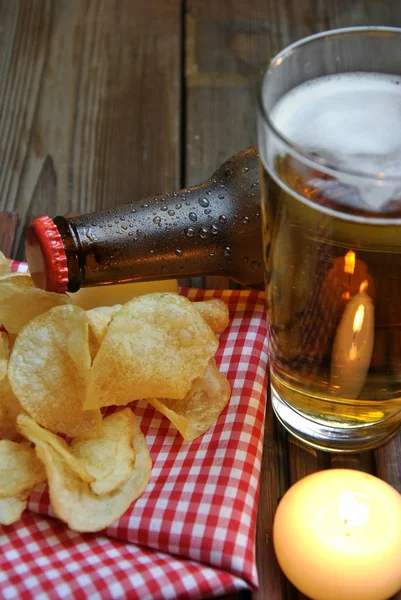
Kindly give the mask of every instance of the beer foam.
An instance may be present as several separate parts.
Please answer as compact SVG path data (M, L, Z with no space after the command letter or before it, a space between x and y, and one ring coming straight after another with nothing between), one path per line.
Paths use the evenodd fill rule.
M303 84L287 93L275 106L270 115L271 120L276 128L285 138L308 152L315 153L334 168L350 172L357 172L382 178L386 176L401 176L401 77L387 74L369 73L344 73L319 78ZM381 195L364 190L365 201L377 208L387 199Z

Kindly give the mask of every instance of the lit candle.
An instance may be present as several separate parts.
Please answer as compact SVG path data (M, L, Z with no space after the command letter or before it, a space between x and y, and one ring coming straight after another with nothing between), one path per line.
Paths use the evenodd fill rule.
M362 472L343 469L334 469L319 472L304 478L291 487L280 501L276 512L273 529L273 537L276 556L283 571L290 581L303 593L314 600L386 600L401 590L401 495L392 487L374 476Z
M365 281L360 285L359 292L348 303L345 309L336 333L332 354L330 379L336 393L346 398L357 398L362 390L372 357L374 338L374 306L371 298L366 292L369 283Z

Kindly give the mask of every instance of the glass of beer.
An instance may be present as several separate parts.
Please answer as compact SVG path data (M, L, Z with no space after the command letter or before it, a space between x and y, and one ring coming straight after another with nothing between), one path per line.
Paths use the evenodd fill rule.
M293 435L315 447L331 451L362 451L383 444L398 430L401 421L401 28L367 27L329 31L302 40L285 49L270 62L261 82L258 121L258 139L261 168L262 205L272 405L278 419Z

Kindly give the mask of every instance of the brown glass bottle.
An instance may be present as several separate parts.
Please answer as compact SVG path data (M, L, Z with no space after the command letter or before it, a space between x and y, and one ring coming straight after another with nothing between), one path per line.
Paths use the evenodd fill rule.
M55 291L75 292L82 287L123 282L136 282L192 276L219 275L228 277L244 286L261 285L264 278L263 265L258 155L256 148L250 148L237 154L221 166L210 179L197 186L165 194L102 211L73 218L59 216L48 222L54 230L51 234L47 230L40 232L34 222L28 230L26 240L27 260L36 285ZM64 271L64 283L55 284L55 275L60 276L59 270Z

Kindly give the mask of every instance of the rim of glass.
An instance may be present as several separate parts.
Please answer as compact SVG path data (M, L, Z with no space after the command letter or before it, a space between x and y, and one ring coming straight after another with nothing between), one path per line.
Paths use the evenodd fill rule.
M263 102L262 93L263 85L269 74L275 67L278 60L283 58L299 48L321 38L328 37L332 38L346 34L350 35L358 33L389 33L396 34L401 38L401 28L396 27L378 26L362 26L358 27L347 27L323 31L300 39L284 48L270 60L267 68L262 75L258 90L258 98L259 110L266 124L271 131L290 152L295 157L310 168L314 168L318 165L321 171L336 177L340 174L356 177L369 181L382 182L382 184L401 181L401 175L391 175L384 173L383 177L378 177L378 174L368 173L354 169L350 169L336 168L329 164L322 158L318 161L314 160L313 155L289 139L278 130L270 118Z

